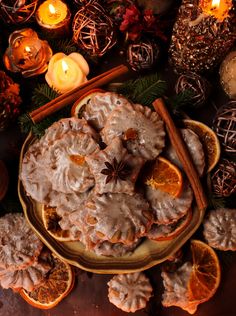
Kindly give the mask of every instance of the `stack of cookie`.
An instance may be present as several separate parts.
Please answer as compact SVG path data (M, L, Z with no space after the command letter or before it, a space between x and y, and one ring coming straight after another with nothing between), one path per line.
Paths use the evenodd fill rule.
M15 290L23 288L28 291L32 291L36 287L43 281L47 273L51 269L51 265L48 262L42 250L43 244L30 228L22 214L15 213L17 214L10 213L0 218L0 285L4 288L10 288Z
M80 118L74 117L60 120L47 129L43 137L30 146L24 157L20 176L26 191L34 200L45 205L43 211L44 224L49 233L59 240L79 240L90 250L94 251L97 255L121 256L132 252L144 237L156 240L172 236L173 232L186 225L191 217L191 206L193 198L193 194L186 178L179 186L178 194L174 194L154 185L139 175L146 173L148 163L157 161L165 146L165 132L164 125L158 114L147 107L137 104L133 104L122 96L111 92L95 92L88 101ZM204 153L198 137L192 132L188 130L183 132L191 148L200 174L204 168ZM173 161L178 164L175 152L171 146L166 146L165 150ZM182 171L178 172L182 180Z

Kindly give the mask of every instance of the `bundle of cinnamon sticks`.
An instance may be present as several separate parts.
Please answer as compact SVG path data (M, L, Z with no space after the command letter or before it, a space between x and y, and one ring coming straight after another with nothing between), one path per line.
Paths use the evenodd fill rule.
M128 68L124 65L120 65L113 68L102 74L91 79L77 88L67 93L61 95L53 100L38 108L29 113L31 120L35 123L39 122L50 115L58 111L66 106L71 104L84 94L92 89L97 88L109 83L114 79L128 72Z

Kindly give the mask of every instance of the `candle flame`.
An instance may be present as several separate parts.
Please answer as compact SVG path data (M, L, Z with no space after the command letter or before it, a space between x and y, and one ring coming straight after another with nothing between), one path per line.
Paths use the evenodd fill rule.
M31 51L30 47L26 46L25 49L26 52L31 52Z
M62 61L62 68L65 73L67 73L67 72L69 68L67 63L63 60Z
M222 0L212 0L212 7L219 7L220 5L220 1Z
M49 10L51 14L56 14L56 10L54 6L51 4L49 4Z

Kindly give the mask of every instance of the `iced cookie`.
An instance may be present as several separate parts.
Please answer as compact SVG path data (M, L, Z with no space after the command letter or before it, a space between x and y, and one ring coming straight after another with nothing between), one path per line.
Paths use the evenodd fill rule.
M209 245L214 248L226 251L227 250L231 250L236 251L236 209L221 208L214 210L210 211L208 218L205 219L204 224L204 229L203 233L206 240Z
M164 125L158 114L155 112L145 110L141 105L134 105L127 103L114 109L101 132L103 140L106 144L110 144L112 140L118 136L121 138L129 153L133 154L135 156L140 156L148 160L154 159L159 155L163 148L165 143L165 136Z
M149 280L145 275L145 274L141 272L126 274L115 275L108 283L108 295L109 301L113 304L118 308L126 312L134 312L141 309L145 308L147 303L152 295L153 290Z
M131 255L135 249L136 249L140 242L140 240L137 240L136 242L131 245L125 245L121 243L111 243L107 241L105 241L101 243L96 245L93 249L93 250L97 255L101 255L111 257L119 257L127 255Z
M0 218L0 268L5 269L12 271L26 268L28 266L33 264L37 259L42 249L43 245L37 236L30 227L24 218L23 214L17 213L11 213L4 216Z
M115 193L122 193L133 194L134 190L135 183L138 176L140 170L144 163L144 160L140 157L131 156L123 146L121 140L118 138L114 138L111 142L105 149L84 158L89 166L91 172L95 178L95 190L97 194L102 194L110 192Z
M205 165L205 157L203 147L201 142L198 136L192 130L188 129L181 129L181 132L183 139L186 144L191 156L193 160L193 162L197 170L199 175L202 176L204 171ZM182 166L174 149L172 145L169 145L165 153L166 157L176 165L180 168L182 168Z

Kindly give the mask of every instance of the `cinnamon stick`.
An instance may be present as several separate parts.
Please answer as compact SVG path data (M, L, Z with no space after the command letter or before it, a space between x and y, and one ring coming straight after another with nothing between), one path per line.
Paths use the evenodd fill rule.
M128 68L124 65L120 65L115 67L100 75L91 79L77 88L73 90L58 97L42 106L29 113L29 115L34 123L38 122L59 110L70 104L74 102L85 93L86 93L90 90L95 88L100 87L108 83L114 79L128 72Z
M207 206L207 199L204 193L198 174L192 160L192 158L187 148L185 143L179 130L175 125L164 103L163 99L159 98L152 103L157 113L159 114L166 125L168 134L180 161L187 176L194 192L196 200L199 210L204 211Z

